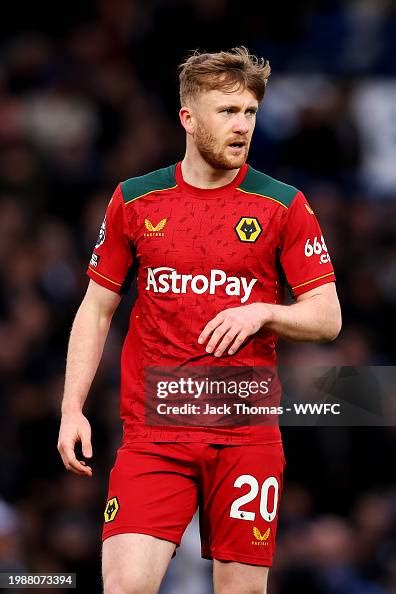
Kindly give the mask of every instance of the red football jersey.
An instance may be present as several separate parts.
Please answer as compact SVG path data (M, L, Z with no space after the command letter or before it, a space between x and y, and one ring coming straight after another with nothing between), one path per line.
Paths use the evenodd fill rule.
M217 358L205 351L205 345L198 344L197 339L207 322L224 309L259 302L283 304L284 288L287 283L295 296L336 279L318 221L301 191L253 169L245 164L231 183L217 189L199 189L184 182L179 164L122 182L118 185L109 204L87 273L96 282L111 290L121 293L128 289L133 271L137 267L137 299L132 310L129 330L124 344L121 363L121 414L124 424L124 441L197 441L211 443L264 443L280 441L279 427L257 426L231 427L168 427L150 426L145 423L145 370L151 366L177 367L190 365L213 366L275 366L276 334L264 328L248 340L234 355Z

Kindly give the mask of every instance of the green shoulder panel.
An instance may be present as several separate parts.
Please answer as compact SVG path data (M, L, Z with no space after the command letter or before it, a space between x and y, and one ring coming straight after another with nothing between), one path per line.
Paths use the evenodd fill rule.
M175 165L171 165L171 166L154 171L147 174L129 179L121 183L122 194L125 204L152 192L164 190L172 188L176 186L175 171Z
M247 173L243 181L238 188L244 192L260 195L266 198L277 201L287 208L289 207L293 199L299 190L292 186L279 181L265 174L260 172L249 166Z

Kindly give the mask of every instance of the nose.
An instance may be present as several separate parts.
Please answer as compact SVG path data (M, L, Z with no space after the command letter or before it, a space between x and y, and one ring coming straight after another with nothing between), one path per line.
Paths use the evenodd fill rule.
M240 113L235 116L233 124L233 132L241 134L246 134L249 130L249 123L247 118L245 114L244 113Z

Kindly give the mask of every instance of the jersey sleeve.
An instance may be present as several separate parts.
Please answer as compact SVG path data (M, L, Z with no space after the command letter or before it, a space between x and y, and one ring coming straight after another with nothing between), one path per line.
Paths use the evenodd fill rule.
M88 276L97 283L115 292L120 293L124 292L127 282L128 274L133 263L133 255L126 217L124 202L121 189L121 185L118 185L109 203L87 271Z
M294 296L296 297L314 288L326 283L335 281L335 275L328 251L321 229L314 213L302 192L298 192L291 204L284 219L281 230L280 261L288 284L291 288Z

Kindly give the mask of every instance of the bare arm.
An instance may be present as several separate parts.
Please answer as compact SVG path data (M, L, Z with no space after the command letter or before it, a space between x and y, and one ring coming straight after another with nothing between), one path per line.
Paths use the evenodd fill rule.
M341 328L341 311L334 283L328 283L305 293L298 297L296 303L289 305L282 305L259 303L224 310L208 322L197 341L202 345L209 339L206 349L207 352L214 352L215 356L221 356L228 348L228 354L234 354L244 341L263 327L267 328L277 333L280 337L295 341L330 341L336 338Z
M298 296L295 304L287 306L279 305L270 306L271 312L264 312L264 324L270 329L277 333L280 337L295 341L323 342L334 340L338 335L341 329L341 310L334 283L328 283Z
M93 470L82 461L77 460L74 452L75 444L80 440L84 457L88 458L92 457L91 434L90 424L82 412L83 407L102 355L112 317L121 299L119 295L99 285L91 280L85 296L75 317L70 337L67 358L65 386L62 404L62 417L59 435L58 448L64 464L67 469L79 474L91 475Z

